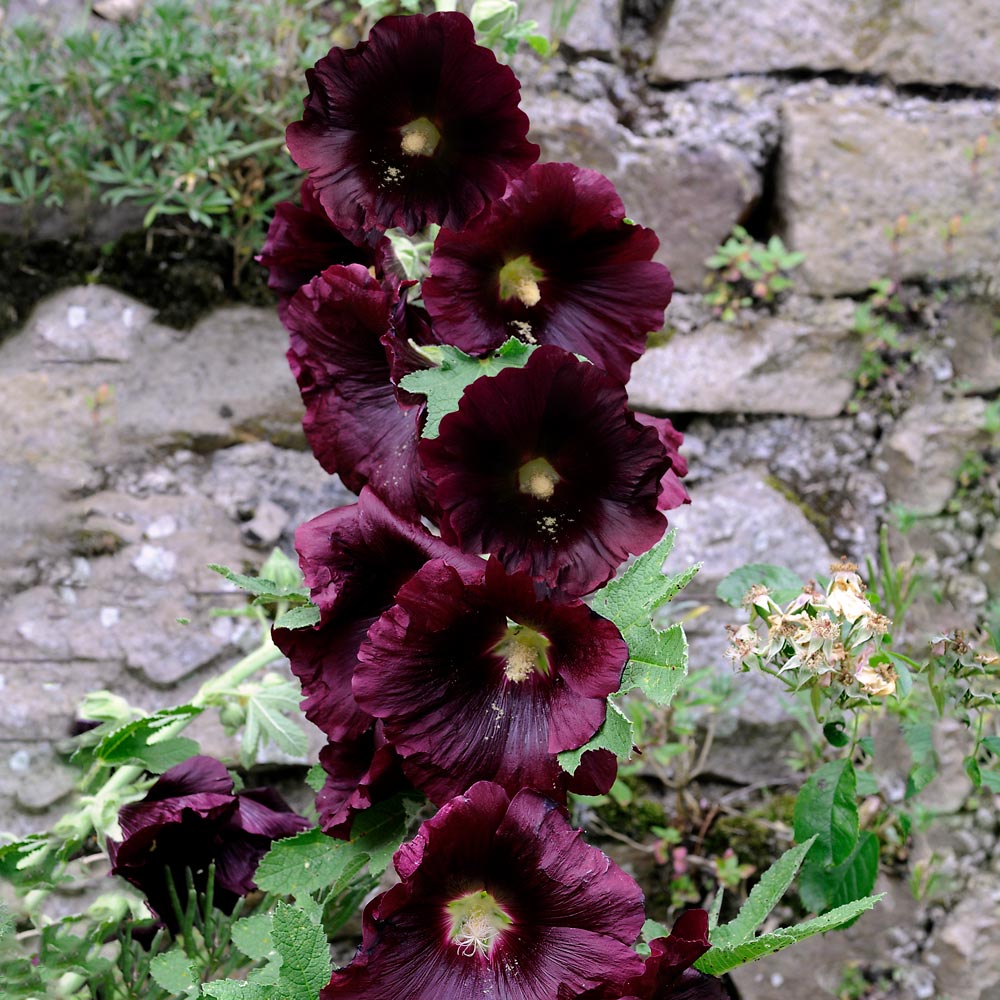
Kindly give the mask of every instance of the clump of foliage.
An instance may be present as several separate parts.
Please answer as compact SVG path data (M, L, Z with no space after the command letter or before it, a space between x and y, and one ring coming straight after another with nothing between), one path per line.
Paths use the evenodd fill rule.
M712 272L705 278L706 298L715 315L727 322L733 321L741 309L763 306L773 307L783 293L795 284L789 274L802 264L805 258L801 252L788 250L779 236L772 236L766 244L758 242L742 226L735 226L731 235L705 262Z
M276 202L294 196L300 177L283 150L285 124L296 115L301 101L301 73L329 48L333 28L312 16L316 0L268 0L250 5L224 0L206 4L164 0L145 8L136 21L54 37L35 21L19 22L0 31L0 59L6 69L0 82L0 203L22 207L26 224L43 208L63 209L82 220L95 212L95 202L105 205L133 204L145 209L143 224L147 227L167 216L179 216L220 233L234 248L233 272L237 279L261 241Z

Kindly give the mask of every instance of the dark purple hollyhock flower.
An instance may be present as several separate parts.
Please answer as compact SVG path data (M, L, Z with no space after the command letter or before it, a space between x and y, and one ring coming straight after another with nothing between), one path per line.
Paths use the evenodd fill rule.
M369 489L363 489L358 503L326 512L300 526L296 532L296 547L311 598L321 611L321 624L314 628L272 630L275 643L287 657L303 688L305 716L334 741L354 741L371 726L373 718L357 706L350 689L359 647L372 623L393 604L397 590L429 559L443 558L466 573L478 572L482 561L457 551L416 523L397 516Z
M503 195L508 182L537 159L539 147L527 141L528 119L518 107L520 87L511 69L498 63L490 50L475 44L472 24L462 13L386 17L373 26L368 40L348 51L334 49L306 74L310 92L304 103L303 119L289 126L285 135L293 160L308 173L327 212L341 229L399 227L411 234L434 222L458 228L480 213L489 202Z
M357 263L388 276L392 274L392 251L388 240L380 235L372 247L362 232L344 233L333 224L316 196L311 182L307 179L301 189L301 207L291 202L281 202L276 205L265 243L256 260L269 270L268 285L278 296L278 311L283 320L289 299L304 285L331 265Z
M416 456L422 405L411 397L398 395L391 377L395 370L398 379L415 367L415 351L402 357L391 327L391 317L395 312L391 293L361 265L332 266L300 289L289 302L283 320L291 335L288 359L306 407L303 427L313 453L327 473L339 473L347 487L357 493L367 484L396 511L416 520L429 487ZM392 358L386 351L392 342Z
M689 495L681 480L688 472L687 460L680 453L679 449L683 442L683 434L676 430L669 418L652 416L648 414L636 412L635 417L639 423L655 429L670 459L670 467L661 480L661 492L657 507L662 511L670 510L691 502Z
M372 805L387 799L396 793L412 787L403 774L396 751L386 741L381 723L377 723L355 740L330 743L320 751L319 762L326 774L325 785L317 795L316 802L320 825L326 834L341 839L348 839L354 816Z
M458 409L442 419L439 437L421 442L420 455L434 484L442 536L468 552L495 553L509 573L524 572L570 595L586 594L606 582L629 553L643 553L661 537L667 522L657 509L661 478L669 467L669 458L654 429L642 427L628 409L625 388L605 372L552 345L536 349L524 368L508 368L491 378L480 378L466 389Z
M586 357L624 383L634 361L643 353L648 332L659 329L674 286L667 268L650 260L660 244L652 230L625 222L624 205L608 178L570 163L537 164L511 185L505 197L468 227L459 231L442 229L437 238L422 293L440 340L476 355L495 349L512 335L530 343L553 344Z
M641 971L642 962L630 947L643 922L643 895L634 881L598 850L585 844L558 808L534 791L522 790L511 800L499 786L481 781L422 825L413 841L403 845L393 859L401 882L375 899L364 909L362 945L352 963L334 974L319 1000L467 1000L471 997L491 997L497 1000L554 1000L561 985L574 994L603 985L617 984Z
M295 813L272 789L254 789L233 794L233 782L224 765L208 756L196 756L166 771L152 786L143 800L124 806L118 815L123 840L107 842L112 874L120 875L143 892L150 908L164 924L176 932L177 923L168 888L168 871L173 880L182 909L186 904L186 868L191 870L197 892L205 892L209 866L215 862L214 906L230 914L239 898L255 889L253 878L257 865L273 841L309 829L309 822Z
M441 560L428 562L397 592L396 603L373 625L359 651L353 684L354 697L362 708L384 722L386 737L403 758L403 769L413 783L439 805L479 780L495 781L512 794L522 787L530 787L558 800L565 800L567 777L554 755L584 745L604 723L608 696L618 689L629 651L616 626L579 602L557 604L537 596L530 576L510 576L492 559L471 582Z

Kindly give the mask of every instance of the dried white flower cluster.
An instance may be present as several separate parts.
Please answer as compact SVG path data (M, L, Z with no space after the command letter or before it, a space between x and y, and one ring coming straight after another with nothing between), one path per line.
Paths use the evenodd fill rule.
M778 675L795 674L795 689L808 687L814 682L823 688L835 682L860 694L882 698L896 691L897 673L891 662L871 662L881 640L893 624L891 620L873 609L866 596L865 587L855 564L843 560L831 566L831 578L825 592L811 580L785 608L775 602L766 586L754 585L743 600L751 615L749 623L730 630L732 644L726 654L747 670L754 665Z

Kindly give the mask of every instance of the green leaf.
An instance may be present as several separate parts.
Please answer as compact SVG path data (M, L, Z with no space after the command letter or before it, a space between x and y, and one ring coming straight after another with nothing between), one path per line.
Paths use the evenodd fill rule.
M1000 758L1000 736L989 736L981 739L981 745L991 752L991 753Z
M789 887L815 840L814 836L787 851L767 869L756 884L735 918L725 925L717 927L710 936L712 945L722 947L733 947L750 940Z
M834 929L854 920L862 913L874 907L881 898L882 894L864 898L837 908L824 915L795 926L778 930L730 948L713 947L693 964L696 969L708 975L719 976L733 969L766 955L780 950L800 940Z
M255 762L259 745L269 740L283 752L294 757L304 757L308 751L308 736L298 720L301 719L300 701L301 695L297 685L290 681L271 685L256 686L246 698L246 716L244 736L241 751L242 762L249 767Z
M46 882L51 879L58 858L54 843L47 834L32 834L20 840L0 846L0 874L8 881L15 885Z
M274 1000L276 994L274 987L251 982L227 979L203 984L202 989L202 995L216 998L216 1000Z
M823 725L823 734L829 744L840 749L850 743L850 737L846 731L846 727L843 720L838 719L828 722Z
M562 752L557 755L558 764L568 773L574 773L579 766L583 755L586 751L596 749L607 749L613 752L618 758L630 758L634 742L634 732L632 722L613 702L609 701L606 719L591 741L576 749Z
M687 675L687 662L688 644L682 627L678 622L662 632L648 623L644 626L636 625L628 628L624 636L628 646L629 655L618 694L623 694L637 687L654 703L661 706L668 706Z
M310 603L294 606L278 616L274 623L275 628L298 629L313 626L319 623L321 617L319 608Z
M276 948L281 957L281 964L278 993L285 1000L315 1000L319 992L330 980L332 968L329 944L321 926L315 924L303 910L280 901L274 909L272 932Z
M623 573L595 593L592 603L593 610L615 623L622 632L632 625L645 623L656 609L674 597L697 573L699 566L693 566L674 576L668 576L663 573L663 565L673 548L677 532L671 529L659 543L635 560Z
M804 585L800 578L792 571L784 567L767 564L749 564L738 568L727 575L718 585L716 593L719 598L734 607L739 607L752 586L761 584L767 587L773 600L778 604L786 604L800 594Z
M821 864L839 864L849 856L858 840L859 820L856 798L856 780L853 766L848 759L828 763L819 768L799 790L794 806L794 828L796 840L801 843L815 834L816 839L809 856Z
M509 367L524 367L534 348L515 338L510 338L490 356L480 359L474 358L454 347L443 345L423 349L429 354L433 351L439 362L439 367L412 372L400 380L399 386L409 392L425 396L427 400L427 415L423 437L429 439L437 437L442 418L457 409L466 388L480 377L492 376Z
M807 859L800 876L799 890L802 901L809 909L820 913L867 896L873 888L878 875L879 859L879 839L870 831L864 831L850 857L837 866L824 866Z
M327 775L321 764L317 763L310 767L305 777L306 784L317 794L325 787Z
M136 764L154 773L161 773L199 753L198 743L188 738L172 736L167 728L186 723L201 713L203 709L190 705L184 705L163 710L125 724L107 735L95 748L94 755L96 759L109 766Z
M1000 794L1000 771L994 770L989 770L981 769L980 774L982 780L982 784L986 786L992 793Z
M347 842L333 839L316 828L276 842L262 859L253 878L261 890L295 897L298 901L323 888L345 884L366 864L368 855Z
M353 848L364 851L369 858L369 871L377 875L383 871L400 845L406 837L410 826L423 801L412 794L400 793L385 801L358 813L353 823L349 842Z
M178 946L155 956L150 963L150 975L160 987L172 995L184 994L198 983L198 978L194 963Z
M273 600L308 599L308 592L297 586L288 586L263 577L253 577L237 573L227 567L217 564L209 564L208 568L222 576L243 590L256 596L269 598Z
M248 958L254 961L261 961L273 958L276 954L272 931L272 913L259 913L236 921L231 927L231 938L236 947Z
M937 774L939 761L933 742L933 725L929 722L911 722L902 724L903 737L911 753L913 764L908 774L905 795L906 799L914 797L928 785Z

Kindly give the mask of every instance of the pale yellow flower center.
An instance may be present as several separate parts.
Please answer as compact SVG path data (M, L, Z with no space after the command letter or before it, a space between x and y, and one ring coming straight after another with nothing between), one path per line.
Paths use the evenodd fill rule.
M420 156L431 157L435 152L441 137L440 133L434 124L424 116L405 125L400 129L401 137L401 151L408 156Z
M488 958L496 939L502 931L511 926L513 922L488 892L482 890L466 894L447 904L451 925L449 936L460 955L470 958L478 956Z
M538 457L527 462L518 469L518 484L520 492L525 493L537 499L547 501L553 496L556 486L561 478L551 464L544 457Z
M516 299L529 308L538 304L541 299L540 283L545 277L544 272L536 266L528 255L523 255L506 262L499 272L499 293L502 300Z

